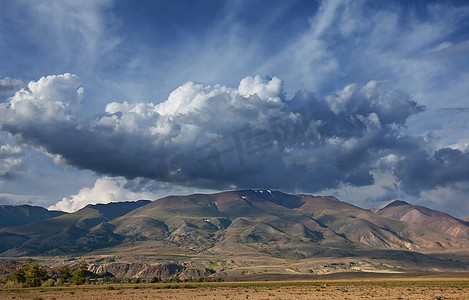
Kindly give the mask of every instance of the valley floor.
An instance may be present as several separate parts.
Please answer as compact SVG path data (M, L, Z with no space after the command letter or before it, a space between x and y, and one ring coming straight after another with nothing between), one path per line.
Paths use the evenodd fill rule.
M469 299L469 278L466 273L462 273L460 278L398 278L376 279L345 279L335 280L256 282L232 282L149 284L88 285L64 287L56 287L4 290L0 291L0 299L111 299L115 300L124 299Z

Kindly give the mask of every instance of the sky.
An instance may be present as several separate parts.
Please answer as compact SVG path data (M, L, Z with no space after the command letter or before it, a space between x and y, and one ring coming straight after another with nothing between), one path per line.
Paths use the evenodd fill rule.
M469 4L465 1L209 1L58 1L0 0L0 204L28 204L72 212L92 203L158 198L173 194L184 194L240 189L274 189L289 193L331 195L364 208L372 208L395 198L447 212L461 218L469 216Z

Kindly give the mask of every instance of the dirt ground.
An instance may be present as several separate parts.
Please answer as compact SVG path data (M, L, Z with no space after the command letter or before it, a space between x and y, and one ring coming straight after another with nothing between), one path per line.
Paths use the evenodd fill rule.
M110 299L114 300L127 299L273 299L469 299L469 278L455 279L424 279L420 279L349 280L312 281L294 282L244 282L160 284L118 285L87 285L75 287L53 287L28 289L0 290L0 299L42 299L46 300L59 299Z

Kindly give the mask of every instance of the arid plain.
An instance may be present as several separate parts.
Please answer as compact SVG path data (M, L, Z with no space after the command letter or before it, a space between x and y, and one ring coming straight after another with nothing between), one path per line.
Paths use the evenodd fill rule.
M142 299L469 299L469 278L467 273L457 278L426 278L422 277L406 278L354 279L299 281L259 282L236 282L159 284L115 285L88 285L77 287L57 287L4 290L0 292L0 299Z

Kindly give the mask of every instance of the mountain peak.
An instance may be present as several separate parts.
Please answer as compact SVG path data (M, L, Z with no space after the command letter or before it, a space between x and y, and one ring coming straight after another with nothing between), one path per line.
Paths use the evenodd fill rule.
M78 211L85 211L91 209L95 210L102 214L102 216L111 220L118 216L123 215L135 209L148 204L153 201L147 200L139 200L137 201L131 201L113 202L107 203L89 204L80 210Z
M371 212L376 214L378 212L388 207L396 206L411 205L411 204L401 200L390 200L374 208L370 209Z

